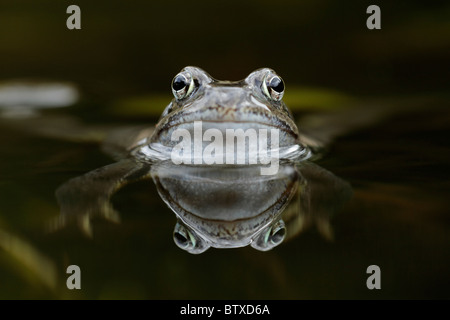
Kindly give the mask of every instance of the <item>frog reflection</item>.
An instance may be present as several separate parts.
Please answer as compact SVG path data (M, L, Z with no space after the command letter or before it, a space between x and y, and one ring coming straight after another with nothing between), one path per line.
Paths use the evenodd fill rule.
M179 247L192 253L201 253L210 247L223 248L243 247L249 245L259 250L266 251L281 243L285 236L285 225L280 215L293 196L297 189L299 180L299 175L294 165L285 165L281 167L277 174L264 176L259 174L259 166L225 168L176 166L169 162L165 162L152 167L151 173L160 195L165 202L175 213L178 220L174 232L174 241Z
M268 251L283 242L287 235L291 237L299 233L310 223L316 223L323 235L331 237L329 220L337 209L347 200L351 193L349 185L327 171L311 163L300 165L289 163L282 164L276 175L264 176L258 174L259 166L235 167L224 168L176 166L169 161L152 166L151 174L161 197L174 212L178 220L174 232L174 242L181 248L191 253L202 253L210 247L221 248L243 247L250 245L257 250ZM309 177L310 181L305 180L305 176Z
M259 250L268 250L281 243L284 239L301 231L308 221L319 221L319 229L329 236L328 220L331 215L349 189L348 185L319 167L305 162L310 157L315 146L305 144L305 139L300 135L291 113L282 100L284 89L284 82L272 69L264 68L252 72L244 80L233 82L216 80L197 67L185 67L172 81L173 100L166 108L155 128L114 130L102 143L103 149L120 161L71 180L57 190L56 195L61 208L61 216L54 227L58 228L76 219L86 234L92 234L91 217L98 215L113 221L119 221L119 215L110 204L110 198L118 188L137 179L152 177L162 198L175 213L178 220L174 233L175 244L192 253L200 253L211 247L221 248L251 246ZM207 166L203 164L192 166L176 166L166 160L172 157L177 141L173 139L174 132L181 130L195 137L197 124L200 120L207 127L222 135L232 129L245 130L278 130L279 143L269 152L276 151L281 162L279 169L274 175L260 176L261 167L255 165ZM325 182L308 184L306 177L325 177ZM247 148L245 157L249 159L253 156ZM327 201L313 201L322 197ZM257 153L263 150L258 147Z
M235 248L249 245L258 250L266 251L299 234L310 225L315 225L326 238L331 238L330 219L351 194L350 185L322 168L310 162L300 164L290 163L282 163L276 175L264 176L259 174L259 166L224 167L175 165L169 161L158 162L151 165L128 159L120 161L71 180L59 188L56 193L61 209L61 215L55 227L59 228L75 220L85 233L92 235L91 219L97 216L118 222L120 217L109 202L114 191L121 185L143 178L152 178L162 199L175 213L177 221L173 234L174 241L178 247L194 254L202 253L210 247L221 248Z

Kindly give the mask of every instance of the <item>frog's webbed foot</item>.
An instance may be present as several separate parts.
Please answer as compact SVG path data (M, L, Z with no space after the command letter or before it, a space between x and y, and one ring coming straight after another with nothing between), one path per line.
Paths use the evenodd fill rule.
M330 241L334 239L333 229L331 223L331 219L351 197L352 193L352 189L349 183L341 179L325 169L308 161L299 165L299 170L303 179L299 186L297 194L283 213L283 218L286 224L287 233L286 240L292 238L312 226L316 226L319 233L326 239Z
M111 196L121 187L127 183L136 180L147 177L151 165L147 163L138 162L132 159L125 159L120 161L92 171L84 175L72 179L65 183L57 189L55 193L60 209L60 216L49 224L49 232L59 230L72 223L76 223L83 233L88 236L92 236L93 232L91 222L94 217L100 217L106 220L117 223L121 221L119 214L113 207L110 201Z

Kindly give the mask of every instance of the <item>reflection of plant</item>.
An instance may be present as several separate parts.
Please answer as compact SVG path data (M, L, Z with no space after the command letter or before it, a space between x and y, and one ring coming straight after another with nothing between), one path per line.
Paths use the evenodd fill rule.
M22 277L30 284L34 284L38 283L51 290L55 290L57 285L57 273L56 268L53 262L45 256L26 240L19 236L0 228L0 248L6 256L8 263L14 267L13 271Z

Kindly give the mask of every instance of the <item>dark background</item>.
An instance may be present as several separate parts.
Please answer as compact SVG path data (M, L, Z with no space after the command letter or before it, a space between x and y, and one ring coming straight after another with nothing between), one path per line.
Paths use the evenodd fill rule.
M330 87L357 94L426 92L447 91L450 47L450 4L446 1L350 1L342 2L326 0L312 1L121 1L60 1L46 0L11 1L2 0L0 12L0 78L34 77L74 81L103 96L143 93L151 91L167 91L172 76L186 65L198 65L218 79L237 80L243 78L254 69L261 67L272 67L285 78L286 83ZM82 30L67 30L66 25L66 9L71 3L81 7ZM377 4L381 9L381 30L368 30L366 26L367 6Z

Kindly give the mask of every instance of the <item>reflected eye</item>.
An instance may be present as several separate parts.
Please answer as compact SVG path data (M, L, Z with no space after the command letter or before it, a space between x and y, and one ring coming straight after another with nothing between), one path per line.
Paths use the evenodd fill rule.
M268 73L265 78L263 82L263 90L266 95L270 98L276 101L280 101L282 98L284 93L284 89L285 89L283 80L278 76L273 74L274 73Z
M252 247L261 251L266 251L271 249L283 242L286 234L286 230L284 222L280 220L273 225L268 227L258 238L253 241L251 245Z
M194 80L191 75L190 73L184 72L175 76L172 82L172 91L175 98L180 100L188 96L193 91L194 87Z
M179 222L177 223L174 230L173 237L175 244L180 248L189 252L193 254L198 254L203 252L209 248L209 245L200 237L196 235L194 231L192 231Z
M174 240L178 247L185 249L186 248L189 246L190 242L189 236L184 232L174 232Z
M284 223L278 223L272 228L271 233L268 240L275 246L279 244L284 240L286 232L286 227L285 229Z

